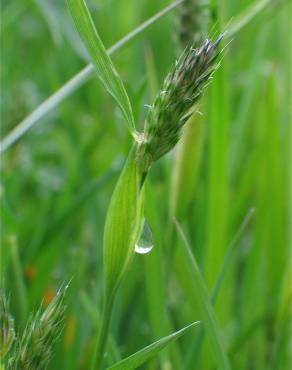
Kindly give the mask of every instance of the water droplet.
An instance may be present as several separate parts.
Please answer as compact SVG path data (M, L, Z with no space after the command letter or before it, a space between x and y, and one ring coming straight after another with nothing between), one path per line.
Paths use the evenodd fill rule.
M153 236L151 228L146 219L144 219L144 222L142 230L139 238L135 246L135 252L139 254L146 254L150 252L152 250L153 246Z

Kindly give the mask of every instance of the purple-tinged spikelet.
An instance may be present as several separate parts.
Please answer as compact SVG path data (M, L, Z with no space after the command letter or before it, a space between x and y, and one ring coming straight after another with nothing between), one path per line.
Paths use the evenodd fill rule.
M195 49L192 47L186 48L172 70L166 78L159 93L150 109L146 118L145 131L138 152L138 157L142 166L142 171L147 171L149 165L171 150L176 144L181 136L182 128L189 118L195 111L195 105L202 95L203 91L210 79L213 73L218 68L217 58L220 53L218 46L223 36L220 36L213 42L207 39L199 48Z

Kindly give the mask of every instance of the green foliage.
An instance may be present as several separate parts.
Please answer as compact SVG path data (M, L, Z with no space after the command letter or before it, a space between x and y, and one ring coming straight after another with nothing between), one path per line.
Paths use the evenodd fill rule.
M189 286L193 293L191 293L195 298L196 304L198 308L204 327L208 334L208 338L211 343L212 350L216 359L217 368L219 369L226 370L231 369L228 358L225 352L220 332L214 312L212 307L207 288L205 284L196 260L192 253L191 248L180 226L177 224L180 237L183 241L181 250L178 252L181 256L180 261L185 268L185 273L189 282Z
M167 77L160 93L154 104L154 108L146 118L146 129L145 133L135 135L138 146L133 148L116 186L107 213L104 232L103 253L104 258L105 300L100 331L92 360L92 369L100 369L102 365L102 358L107 341L112 309L118 284L125 273L134 253L134 249L141 231L143 216L143 186L147 173L152 161L158 159L172 149L178 140L181 128L192 113L194 103L200 98L202 91L215 69L214 62L219 53L215 50L221 39L220 36L213 44L207 40L198 50L192 47L183 54L174 69ZM83 0L68 2L78 30L82 37L105 86L110 93L115 97L131 127L133 121L132 108L125 90L114 68L98 35L86 4ZM130 113L131 121L126 114Z
M201 113L195 112L189 119L182 133L182 137L178 146L174 162L174 167L171 178L169 212L170 218L175 217L181 220L186 212L194 191L201 163L202 153L205 135L205 123ZM186 0L181 6L178 19L178 43L177 47L179 55L180 50L190 44L199 47L202 42L208 35L210 19L210 9L209 2L204 0ZM192 157L192 161L188 160ZM199 106L197 109L201 109Z
M141 177L137 171L136 156L135 146L131 151L114 191L107 213L104 232L103 253L105 275L106 295L113 295L121 279L134 255L134 250L142 224L144 203L143 184L141 189Z
M84 42L91 57L93 64L95 65L98 76L105 87L114 98L119 105L123 113L131 133L134 134L135 127L131 104L121 79L118 74L108 55L104 46L95 27L86 4L85 0L68 0L68 4L70 9L78 31Z
M47 114L57 108L63 100L64 100L89 80L90 76L93 74L94 68L92 64L89 64L72 77L51 95L40 104L11 131L0 143L0 152L5 151L18 140L42 118ZM132 31L118 41L111 47L107 51L109 55L110 55L117 51L122 47L134 39L139 36L153 24L166 15L180 4L182 0L177 0L166 7L142 23Z
M0 341L0 356L1 360L5 358L13 344L15 338L14 321L9 311L8 302L6 297L4 291L0 291L0 330L1 334Z
M209 24L210 2L209 0L184 0L184 1L179 9L178 23L177 28L178 26L178 48L182 49L192 44L199 46L201 43L208 35Z
M53 347L59 337L63 327L64 312L65 312L64 300L66 288L62 288L57 294L52 301L44 310L41 307L35 314L31 316L27 325L22 335L16 338L13 350L7 361L7 367L12 370L16 370L20 369L27 370L39 370L46 369L51 358Z
M170 193L169 213L171 218L175 216L176 218L181 219L186 213L193 195L194 190L196 183L202 157L203 144L204 140L204 124L202 116L199 114L194 113L189 119L185 126L182 136L177 148L172 175Z
M172 334L157 341L139 351L115 364L106 370L133 370L138 368L159 353L161 350L172 342L188 332L192 328L200 322L195 322L191 324Z
M224 40L229 44L222 64L206 92L203 104L196 108L202 113L194 118L204 129L204 140L190 140L184 164L176 174L178 179L173 211L169 207L171 177L176 167L173 161L174 152L153 164L145 185L145 216L154 234L154 247L149 255L133 254L120 282L110 322L102 319L104 300L102 257L104 224L112 193L133 142L123 124L124 118L116 103L98 83L90 78L96 69L93 65L86 66L86 53L73 27L65 2L6 0L1 4L2 20L2 59L1 144L1 275L9 293L10 314L14 319L16 333L21 333L29 312L35 312L41 301L47 302L55 286L74 276L66 301L68 301L63 334L55 344L48 370L78 370L90 368L96 339L104 322L108 327L108 343L102 365L107 368L184 326L186 322L201 321L201 325L166 347L140 368L144 370L165 369L175 370L214 369L218 363L212 331L205 328L204 310L210 307L216 319L219 345L227 355L232 368L242 370L253 367L258 370L287 369L291 363L290 324L291 273L289 263L289 223L290 167L289 160L291 144L289 90L291 57L289 53L290 5L288 1L259 0L208 2L206 8L211 14L208 37L213 38L215 28L225 32ZM179 3L171 4L164 18L159 12L169 2L116 0L100 2L87 0L91 15L104 45L114 45L107 50L126 84L138 130L142 127L154 94L176 59L177 15L169 11ZM191 261L173 229L170 233L169 214L176 214L187 238L198 269L194 274L190 266ZM201 276L203 285L208 288L208 304L203 302L205 297L194 284L194 276ZM255 207L254 217L242 230L240 226L248 210ZM195 158L199 145L194 142L201 143L201 159ZM230 240L236 240L230 253ZM6 358L14 352L11 347ZM151 57L151 68L146 64Z

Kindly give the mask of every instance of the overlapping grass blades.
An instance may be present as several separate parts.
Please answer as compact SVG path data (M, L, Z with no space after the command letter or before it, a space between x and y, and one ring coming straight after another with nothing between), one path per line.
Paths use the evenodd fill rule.
M56 108L59 104L81 86L88 81L93 72L93 65L88 65L62 86L58 91L53 94L42 103L28 116L15 127L0 143L0 152L7 150L12 145L17 141L32 127L43 117L52 110ZM232 37L251 21L255 16L267 6L271 4L272 0L261 0L260 2L256 2L247 10L233 21L232 20L228 26L229 31L226 35ZM182 0L180 0L175 2L142 24L122 39L109 49L109 55L137 36L153 23L166 14L171 10L180 4Z

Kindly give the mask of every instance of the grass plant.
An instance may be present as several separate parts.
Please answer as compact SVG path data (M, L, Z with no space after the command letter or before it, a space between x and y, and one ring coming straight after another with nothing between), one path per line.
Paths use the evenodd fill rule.
M8 296L1 295L1 369L140 369L144 370L240 369L286 369L290 366L291 283L289 218L291 141L289 87L291 59L288 49L291 26L291 5L287 0L229 1L220 2L192 0L170 2L115 0L105 2L70 0L62 2L14 0L2 2L2 62L1 143L1 234L1 282ZM55 294L65 280L72 282L66 292L66 312L63 293ZM223 60L221 50L228 43ZM223 39L213 36L224 32Z

